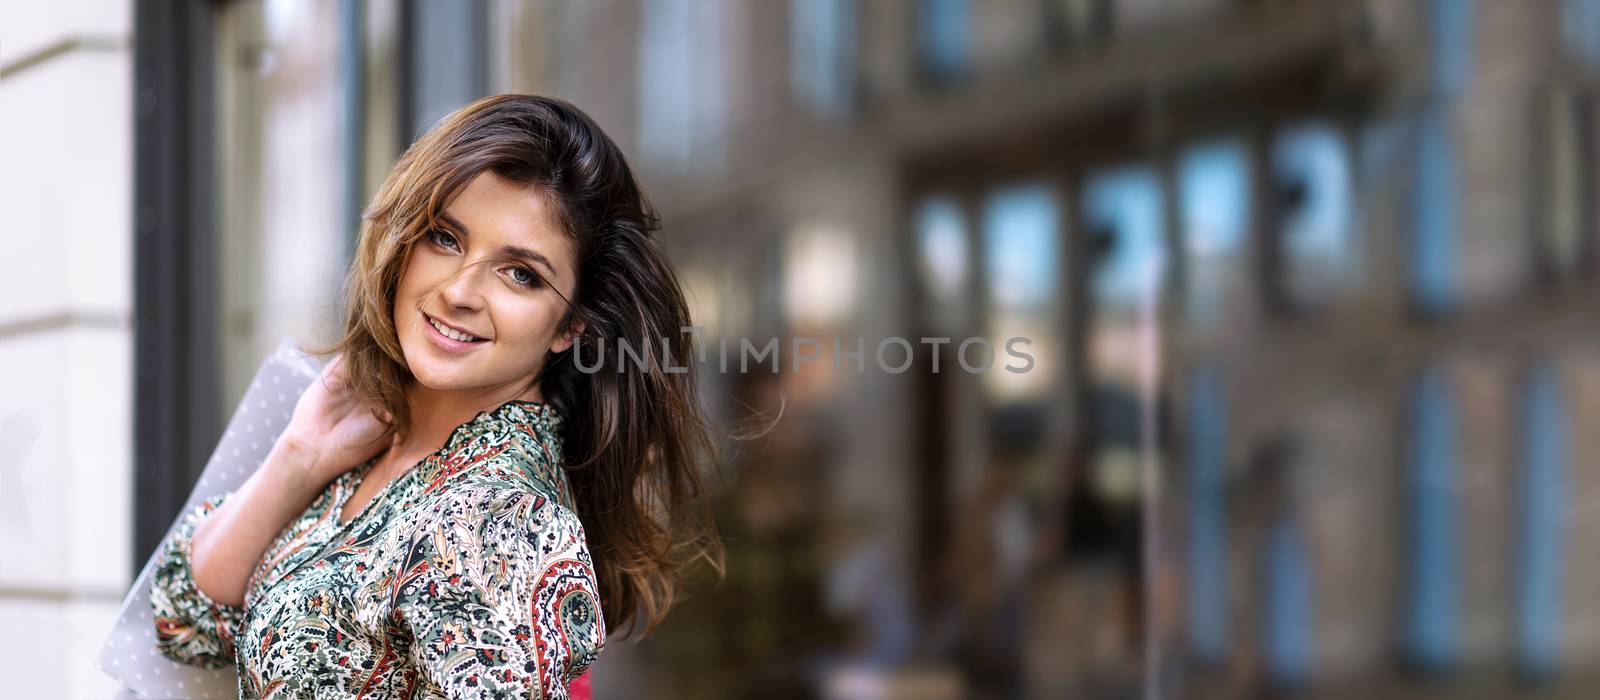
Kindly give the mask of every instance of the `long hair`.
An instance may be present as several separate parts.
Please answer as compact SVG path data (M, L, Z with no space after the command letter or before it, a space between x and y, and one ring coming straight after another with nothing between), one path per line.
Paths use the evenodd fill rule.
M363 217L358 248L345 285L345 326L341 340L314 354L344 354L352 390L403 434L410 419L404 388L413 378L404 360L392 317L398 281L415 243L433 228L449 199L480 173L488 171L540 191L576 251L577 285L560 329L566 331L581 319L584 329L570 349L549 355L540 371L527 379L563 414L562 439L567 472L593 561L607 627L648 635L667 614L680 592L679 573L690 562L703 559L721 576L725 555L707 506L707 484L716 448L699 396L692 362L665 372L655 352L644 362L624 362L619 352L607 357L603 346L662 347L666 358L691 357L691 320L678 277L658 239L659 217L640 189L618 146L586 115L566 101L540 96L507 94L480 99L445 118L404 152Z

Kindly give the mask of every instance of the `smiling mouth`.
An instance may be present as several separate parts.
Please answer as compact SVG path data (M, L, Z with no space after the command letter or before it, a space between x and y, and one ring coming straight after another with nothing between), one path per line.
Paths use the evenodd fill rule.
M471 343L485 342L486 339L457 331L443 324L425 313L423 315L426 321L441 335L452 340Z

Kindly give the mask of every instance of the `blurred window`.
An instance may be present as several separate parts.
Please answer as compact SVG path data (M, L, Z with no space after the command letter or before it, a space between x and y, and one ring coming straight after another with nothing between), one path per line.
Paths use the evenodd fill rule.
M1265 559L1267 568L1266 632L1268 673L1275 683L1285 686L1298 686L1306 682L1313 670L1316 605L1314 597L1314 578L1304 535L1292 514L1286 510L1276 517L1270 528Z
M1349 147L1336 129L1327 123L1311 123L1286 130L1275 139L1272 156L1273 187L1280 200L1275 244L1280 246L1284 289L1297 305L1314 307L1330 301L1352 285L1359 270L1359 247L1351 225L1353 202Z
M1473 33L1478 0L1429 0L1428 9L1432 43L1433 86L1439 97L1451 97L1460 94L1466 87L1472 75L1474 58Z
M1576 61L1593 66L1600 65L1600 0L1562 0L1561 36L1567 55Z
M1226 481L1227 409L1219 369L1213 366L1197 369L1190 378L1188 401L1188 572L1187 629L1191 652L1200 660L1210 663L1222 663L1230 643L1228 625L1231 609L1227 581L1228 566Z
M983 217L986 267L992 303L998 313L1016 313L1039 309L1053 298L1058 272L1057 242L1059 227L1057 207L1049 187L1030 183L997 189L987 200Z
M796 101L808 107L814 114L834 118L846 116L852 107L854 84L859 8L856 0L791 0L791 87Z
M1549 92L1546 117L1548 121L1544 156L1548 186L1544 188L1543 199L1544 207L1543 226L1540 232L1540 281L1548 283L1577 279L1593 269L1596 191L1594 162L1598 153L1595 143L1593 100L1587 92L1559 86Z
M474 2L444 3L410 0L407 10L414 15L412 21L427 30L415 32L407 57L413 83L408 93L410 124L406 124L408 140L416 138L453 111L488 93L488 55L484 48L488 29L486 4ZM274 0L267 5L269 21L276 13L275 8L303 4Z
M1146 419L1156 407L1148 406L1146 390L1160 381L1152 354L1159 328L1155 313L1166 256L1161 193L1154 169L1143 163L1090 173L1085 180L1079 202L1085 253L1077 272L1085 277L1087 292L1084 346L1079 350L1087 355L1083 391L1087 392L1087 488L1084 498L1071 507L1084 509L1080 545L1109 552L1136 552L1142 457Z
M935 194L923 200L914 214L922 280L930 297L938 301L952 300L960 295L966 284L968 260L967 236L959 207L953 198Z
M1459 428L1455 402L1444 371L1432 367L1422 374L1413 390L1409 430L1409 452L1407 457L1403 514L1410 520L1406 525L1409 536L1406 558L1407 594L1403 602L1404 649L1411 661L1428 668L1448 669L1458 656L1460 584L1461 568L1458 535L1460 525L1458 512Z
M1456 145L1450 132L1448 114L1444 108L1435 106L1425 109L1419 124L1418 156L1415 168L1414 198L1412 208L1411 244L1408 251L1409 286L1413 305L1425 312L1447 311L1455 304L1457 295L1456 257L1459 197L1457 175Z
M1518 659L1525 670L1539 675L1555 671L1561 656L1562 577L1564 560L1568 455L1566 410L1558 370L1546 362L1535 369L1524 388L1521 403L1521 482L1519 489L1516 601L1517 622L1516 633Z
M642 4L638 76L640 144L643 158L653 166L669 169L716 168L722 165L723 149L722 138L727 117L724 79L727 27L726 0L646 0Z
M1451 133L1448 102L1465 91L1473 70L1473 35L1477 0L1430 0L1427 9L1431 39L1432 87L1431 103L1423 107L1419 118L1412 221L1408 263L1410 296L1413 307L1428 314L1449 311L1457 303L1456 258L1456 236L1459 223L1456 145Z
M1137 497L1139 457L1145 408L1144 387L1159 379L1149 375L1156 367L1147 364L1152 334L1159 333L1155 313L1166 255L1162 224L1162 204L1154 169L1141 164L1091 174L1085 182L1080 204L1085 237L1086 263L1080 273L1087 276L1088 300L1085 347L1092 420L1091 440L1095 450L1091 471L1105 498L1127 504Z
M221 313L219 359L222 369L221 406L232 407L243 397L261 362L284 336L309 337L321 342L339 338L339 318L328 310L328 300L346 270L351 222L342 219L355 164L348 159L361 148L348 122L341 122L342 109L349 105L348 86L340 81L340 40L345 34L337 4L272 1L223 3L216 41L218 55L239 56L240 60L218 61L216 75L216 211ZM441 95L414 95L419 110ZM465 30L465 25L450 23L449 28Z
M991 393L1006 400L1046 394L1055 378L1054 364L1048 361L1060 343L1055 302L1060 278L1059 242L1061 231L1059 208L1051 187L1039 181L1000 187L987 196L982 215L984 256L989 306L987 335L995 367L1018 364L1005 350L1010 338L1028 338L1032 343L1020 349L1036 358L1028 372L989 371L982 374ZM980 361L979 349L973 349L968 358L975 364Z
M1179 203L1187 264L1187 314L1198 325L1213 325L1223 318L1229 295L1229 285L1241 276L1238 261L1250 226L1249 166L1241 143L1232 139L1197 145L1183 154L1178 165Z
M1139 164L1091 176L1085 186L1082 204L1091 254L1095 257L1090 287L1097 313L1111 312L1115 315L1135 315L1144 296L1159 289L1166 261L1166 253L1162 222L1162 202L1155 173L1150 167Z
M959 79L970 66L972 49L972 10L970 0L921 0L916 6L916 44L918 48L918 59L924 74L934 84L945 84Z

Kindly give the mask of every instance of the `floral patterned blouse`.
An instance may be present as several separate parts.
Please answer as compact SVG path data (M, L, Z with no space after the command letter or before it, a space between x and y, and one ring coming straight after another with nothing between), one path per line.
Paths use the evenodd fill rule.
M549 404L512 400L455 428L443 447L388 484L349 523L339 524L339 513L377 458L334 479L270 546L248 582L243 607L217 604L200 591L191 575L190 542L197 525L232 493L212 498L188 512L159 548L151 598L161 653L177 661L210 668L237 663L240 697L289 698L569 698L569 687L599 655L606 638L592 562L564 470L559 435L561 415Z

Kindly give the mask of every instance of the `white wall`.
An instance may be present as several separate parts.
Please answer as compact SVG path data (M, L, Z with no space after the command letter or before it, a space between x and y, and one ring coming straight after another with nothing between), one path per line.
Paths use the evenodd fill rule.
M131 4L124 0L90 0L71 3L6 3L0 6L0 63L9 73L0 83L0 207L6 219L0 226L0 411L0 630L0 671L8 698L106 698L117 686L92 666L130 580L132 441L132 235ZM27 65L29 58L71 40L65 51Z

